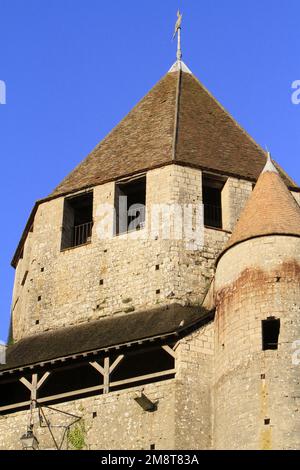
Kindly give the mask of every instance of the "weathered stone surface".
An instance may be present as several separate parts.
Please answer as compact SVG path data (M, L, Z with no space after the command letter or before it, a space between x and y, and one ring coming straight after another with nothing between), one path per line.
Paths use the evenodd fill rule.
M219 449L298 449L300 445L300 426L297 398L299 394L299 365L292 364L293 342L300 338L300 238L285 236L269 236L250 240L235 246L225 253L219 262L215 282L216 301L214 395L215 410L214 425L214 446ZM262 350L262 321L269 317L280 319L280 332L277 350Z
M234 449L300 448L298 367L292 364L292 342L300 337L300 254L299 238L271 236L250 240L231 248L220 259L215 280L216 319L178 341L176 348L176 379L145 385L144 393L159 404L156 412L144 412L133 399L140 387L61 403L55 406L83 417L84 449L148 449L154 444L157 449ZM13 297L13 327L15 340L37 333L115 315L122 315L176 302L185 305L201 305L215 275L215 262L225 245L252 190L252 183L234 178L228 178L222 193L224 231L203 227L204 243L195 250L190 249L188 242L180 239L180 227L173 226L170 239L164 239L161 231L155 232L149 211L153 204L192 204L196 206L202 203L202 175L200 170L174 164L147 172L147 216L145 229L127 235L112 236L107 240L99 240L96 229L101 220L99 209L100 204L114 204L115 182L94 187L94 226L91 244L63 251L60 250L64 198L57 198L40 205L17 268ZM27 426L29 413L23 411L0 416L0 449L20 449L20 438ZM262 351L261 321L270 315L281 319L279 347L277 351ZM41 448L53 448L49 434L45 429L37 428ZM148 229L154 229L152 238L143 237ZM63 422L63 417L52 417L54 421ZM112 217L108 222L112 232ZM270 424L265 424L265 419L270 419Z
M175 239L176 226L171 235L171 239L162 239L163 233L158 234L158 239L145 237L146 229L151 230L151 216L148 217L148 228L128 235L112 236L107 240L99 240L97 233L97 228L100 221L99 208L101 204L114 204L114 182L94 188L94 226L91 244L60 251L64 198L55 199L40 206L35 217L33 232L30 233L25 245L23 258L18 263L13 299L13 325L15 341L26 335L87 321L110 315L132 312L161 304L178 302L198 305L203 300L208 284L214 273L214 263L216 256L222 249L229 236L226 232L209 229L205 229L205 242L203 247L198 250L188 250L186 240ZM147 172L147 208L151 208L155 204L201 204L201 171L172 165L164 168ZM22 281L28 270L27 278L23 286Z

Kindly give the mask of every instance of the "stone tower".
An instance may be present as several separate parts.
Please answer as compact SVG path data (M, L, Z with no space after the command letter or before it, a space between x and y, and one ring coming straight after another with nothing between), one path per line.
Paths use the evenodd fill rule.
M16 270L12 307L12 333L6 363L0 367L0 449L19 449L25 443L19 439L25 432L34 433L40 448L129 449L170 449L261 448L280 446L279 425L281 403L285 413L292 409L295 371L283 363L287 359L299 305L297 252L299 221L298 207L288 190L298 199L299 188L278 166L262 175L246 210L242 211L266 162L266 154L232 118L195 77L179 58L171 69L119 124L51 194L35 204L12 262ZM279 331L278 349L261 351L276 327ZM270 211L261 213L254 206L261 193L269 203ZM294 436L296 419L286 418L286 434ZM234 405L239 407L235 428L228 429ZM290 437L286 446L298 446L297 438ZM49 426L41 426L41 415L45 416ZM56 432L54 440L49 428L56 425ZM237 351L236 364L229 358ZM281 394L288 383L287 398ZM252 399L244 400L247 392Z
M300 428L297 398L299 394L299 369L292 360L292 345L300 336L300 209L269 159L225 249L219 257L215 279L216 312L215 323L215 370L214 374L215 408L215 444L216 448L256 449L298 449L300 445Z

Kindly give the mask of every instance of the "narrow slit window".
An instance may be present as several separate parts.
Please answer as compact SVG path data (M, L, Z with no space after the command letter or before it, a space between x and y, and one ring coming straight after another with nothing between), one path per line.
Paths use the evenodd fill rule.
M203 194L204 216L204 225L208 227L218 228L222 229L222 206L221 202L222 198L222 190L224 185L224 181L219 180L203 176Z
M72 198L66 198L64 202L64 209L63 220L62 235L61 250L86 244L91 242L92 229L93 225L93 193L89 192Z
M28 275L29 271L25 271L23 278L21 282L21 285L24 286L26 282Z
M116 235L142 229L145 225L145 215L146 193L146 177L141 177L129 181L116 183L115 199L116 221Z
M264 351L267 350L277 350L278 348L278 344L280 329L280 319L276 319L275 317L270 317L265 320L262 321L262 348Z

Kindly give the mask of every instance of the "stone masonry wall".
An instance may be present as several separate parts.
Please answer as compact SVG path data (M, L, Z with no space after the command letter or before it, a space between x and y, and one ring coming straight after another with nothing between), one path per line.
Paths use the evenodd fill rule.
M207 450L212 448L212 413L211 390L213 367L214 335L214 324L211 322L188 336L181 340L177 350L177 369L175 393L175 449L194 449Z
M176 348L176 378L143 386L134 387L104 395L97 395L54 405L58 409L82 417L81 424L71 428L71 438L64 441L63 449L75 447L72 438L75 427L79 434L75 434L75 438L83 437L84 448L93 450L102 449L106 450L121 449L148 450L153 443L156 449L210 449L212 444L212 429L211 388L213 357L213 323L210 322L179 341ZM29 421L30 414L29 410L0 416L0 450L21 449L20 437L24 434ZM41 450L55 447L48 430L39 426L37 414L34 414L35 434L39 441ZM142 391L150 400L158 404L155 412L145 412L133 399ZM51 411L44 407L44 413L53 425L65 425L70 423L70 417ZM61 441L63 428L53 429L55 437L59 443Z
M214 263L216 258L231 233L222 230L204 229L204 245L192 250L188 239L179 240L180 227L173 227L170 239L163 239L162 232L156 233L149 213L146 223L146 228L138 232L117 236L104 240L98 238L99 224L103 224L103 215L99 209L100 204L114 204L115 183L111 182L94 188L94 226L91 244L60 251L64 198L57 198L40 205L35 218L33 233L30 233L25 246L24 255L17 268L13 302L13 316L14 336L16 340L28 335L107 316L127 314L139 310L151 308L168 303L179 302L185 305L200 305L214 274ZM192 204L196 206L201 203L202 181L201 171L175 165L147 172L147 210L155 204ZM113 220L111 216L105 219L112 234ZM248 193L248 185L241 200L241 208ZM232 200L232 205L237 206L236 200ZM147 238L148 228L152 236ZM26 271L28 275L22 285ZM193 219L193 228L197 227Z
M217 307L215 325L215 358L214 403L215 412L214 427L214 449L298 449L300 445L300 431L299 398L300 392L299 365L293 364L292 357L295 350L292 344L300 338L300 239L295 237L281 236L268 236L247 241L232 248L224 254L218 265L215 283ZM262 350L262 321L269 317L280 319L280 336L277 350Z
M174 427L175 421L174 410L175 380L170 380L144 386L144 392L152 401L158 401L157 412L146 412L135 402L134 398L141 389L141 387L76 400L55 405L57 409L74 414L83 418L79 429L80 437L83 437L84 449L93 450L145 450L150 449L151 444L155 445L156 449L174 449ZM21 449L20 437L25 433L29 420L29 411L23 411L8 415L0 416L0 450ZM34 432L39 441L41 450L55 448L48 429L37 426L38 420L35 414L35 425ZM50 411L44 408L44 412L53 425L65 425L70 423L70 418L64 415ZM74 449L72 438L64 441L63 449ZM62 438L63 429L54 429L54 434L58 441Z
M65 410L83 415L86 449L149 449L152 443L158 449L297 448L300 434L298 411L300 387L297 368L290 366L292 340L300 338L300 326L297 317L300 305L298 260L300 250L296 240L270 237L262 242L258 239L233 248L222 257L218 269L216 283L218 308L216 320L183 339L177 345L177 379L145 386L145 394L154 400L159 400L158 410L153 413L145 413L133 399L140 387L55 405ZM199 230L194 217L190 239L180 239L182 228L175 224L171 229L171 237L164 239L164 226L157 231L152 222L149 210L153 204L193 204L193 211L202 201L202 174L199 170L173 165L147 172L147 210L146 227L138 232L100 240L98 230L104 216L99 209L100 204L113 204L115 196L115 183L108 183L94 188L94 224L91 244L61 251L61 241L64 198L57 198L42 204L36 214L33 232L29 233L16 273L12 307L14 336L17 340L27 335L114 315L122 315L175 302L184 305L201 305L215 273L215 260L223 248L252 190L252 183L229 177L222 192L223 230L201 227L204 242L194 249L193 230ZM20 412L0 417L0 448L20 448L19 437L25 430L28 412ZM271 315L281 316L280 347L278 351L261 351L261 320ZM52 446L46 432L39 430L39 439L44 449ZM105 220L112 234L113 220L110 214ZM270 425L264 424L267 419L272 420ZM144 235L152 230L150 238Z
M241 212L245 205L252 191L252 183L247 181L242 180L230 177L227 180L222 190L222 206L223 228L229 231L232 231L239 217Z

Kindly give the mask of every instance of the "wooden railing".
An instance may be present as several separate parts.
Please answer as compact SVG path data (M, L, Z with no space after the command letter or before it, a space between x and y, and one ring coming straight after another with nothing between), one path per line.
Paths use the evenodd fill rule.
M84 224L78 225L74 227L73 244L74 247L88 243L91 241L92 229L93 223L92 221Z

